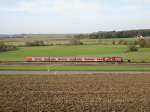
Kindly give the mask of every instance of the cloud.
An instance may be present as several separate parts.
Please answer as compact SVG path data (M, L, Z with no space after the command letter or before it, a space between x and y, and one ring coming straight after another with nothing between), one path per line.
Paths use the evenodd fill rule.
M142 28L149 27L150 11L149 13L150 8L147 6L150 4L150 0L16 0L18 1L14 4L7 6L0 7L1 16L0 20L1 27L1 29L5 28L3 26L5 26L7 31L9 28L12 32L16 27L16 31L23 32L57 32L61 33L66 32L91 32L101 30L110 30L123 29L138 28ZM10 27L12 23L12 28L10 29Z
M73 14L73 13L80 12L89 12L98 11L100 8L101 7L97 4L93 2L87 2L80 0L63 0L59 1L61 0L56 0L56 1L53 5L53 10L59 13L64 12L69 12Z
M48 13L50 10L51 4L49 3L52 3L48 1L50 0L26 0L28 1L23 1L18 3L16 7L15 9L14 7L14 11L26 13L36 14L40 13L38 14L43 13Z
M19 12L31 14L45 14L54 13L60 15L73 15L78 14L76 15L85 14L99 12L100 10L100 6L96 3L91 1L75 0L27 0L25 1L19 2L16 7L10 10L10 11L15 12ZM7 10L9 10L8 8Z
M4 10L10 12L15 12L13 13L19 12L21 13L41 15L46 14L54 14L68 16L79 16L77 17L84 15L98 15L115 13L120 12L133 12L137 10L138 9L143 9L146 4L150 3L150 0L117 0L113 1L107 0L86 0L21 0L23 1L18 1L16 6L8 8L2 8L4 12Z

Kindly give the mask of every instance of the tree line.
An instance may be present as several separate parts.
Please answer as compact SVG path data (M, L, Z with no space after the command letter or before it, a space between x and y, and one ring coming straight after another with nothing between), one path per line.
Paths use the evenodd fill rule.
M142 30L134 30L120 31L111 31L97 32L89 34L83 34L75 35L76 38L83 38L98 39L102 39L117 38L130 38L138 36L144 36L142 37L150 36L150 29L144 29Z
M6 45L5 43L1 42L0 43L0 52L11 51L17 50L17 47L12 45Z

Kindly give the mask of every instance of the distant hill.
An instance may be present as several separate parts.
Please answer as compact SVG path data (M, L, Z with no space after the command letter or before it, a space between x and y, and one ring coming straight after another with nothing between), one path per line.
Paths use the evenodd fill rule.
M7 37L10 35L4 34L0 34L0 38Z
M43 38L64 38L71 37L74 35L72 34L16 34L10 35L12 34L8 35L10 34L0 34L0 38L40 38L38 37Z
M150 36L150 29L140 29L138 30L133 30L119 31L100 31L92 33L89 35L89 38L130 38L134 37L139 36L147 37Z
M134 30L118 31L101 31L90 33L84 34L86 33L82 34L83 33L79 34L16 34L12 35L6 34L0 34L0 38L47 38L58 39L67 38L74 37L74 36L78 38L91 38L95 39L102 38L130 38L138 36L149 37L150 35L150 29L140 29L138 30Z

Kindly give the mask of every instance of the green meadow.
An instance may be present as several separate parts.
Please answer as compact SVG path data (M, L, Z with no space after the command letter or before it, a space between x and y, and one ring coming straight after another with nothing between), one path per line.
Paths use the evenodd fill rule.
M80 57L84 56L91 57L106 57L119 56L124 58L124 60L130 59L134 61L150 61L150 48L140 48L138 52L127 52L127 46L123 45L80 45L76 46L58 45L54 45L56 46L51 46L33 47L18 47L18 50L14 51L4 52L0 52L0 61L23 61L25 57L32 56L45 56L68 57Z
M150 48L141 48L136 52L128 52L128 45L122 45L118 44L113 45L112 43L114 40L117 44L122 39L100 39L102 40L96 39L82 39L81 42L85 43L82 45L68 45L64 44L69 40L65 39L49 39L45 39L44 42L48 43L48 46L42 46L30 47L24 46L27 40L17 39L11 39L13 40L7 39L5 43L7 44L14 45L18 46L16 51L0 52L0 61L24 61L26 57L30 56L37 57L49 57L47 56L54 57L111 57L116 56L123 57L124 61L126 61L129 59L134 62L150 62ZM92 66L84 65L40 65L42 66L36 65L0 65L0 70L6 70L33 71L62 71L89 71L110 72L139 72L150 72L150 65L148 64L143 64L145 65L139 64L100 64L98 65L90 65ZM124 39L124 41L128 41L128 43L132 42L136 39L134 38L130 39Z
M56 66L50 65L40 65L42 66L36 65L20 65L22 66L16 65L0 65L0 70L9 70L26 71L91 71L108 72L150 72L150 67L147 65L137 65L139 64L133 65L117 64L108 64L104 65L100 65L94 66L96 65L92 66L82 65L83 66L79 65L78 66L76 65L54 65Z

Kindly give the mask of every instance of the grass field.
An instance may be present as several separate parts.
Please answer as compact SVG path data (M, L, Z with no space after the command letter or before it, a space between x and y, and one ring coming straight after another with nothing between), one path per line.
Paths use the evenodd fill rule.
M22 66L18 65L0 65L0 70L7 70L28 71L91 71L108 72L150 72L150 65L127 65L119 64L115 65L107 64L104 64L100 65L96 65L98 66L94 65L90 66L82 65L83 66L79 65L54 65L56 66L52 65L20 65Z
M128 74L113 74L85 75L43 75L0 75L0 111L3 112L150 112L150 75L138 74L139 75L133 74Z
M25 57L31 56L36 57L87 57L111 57L116 56L123 57L124 61L126 61L129 59L134 62L150 62L150 48L140 48L138 52L127 52L127 48L128 49L126 45L112 45L112 41L119 42L120 40L124 40L130 42L131 42L135 40L135 38L127 39L101 39L103 40L95 39L84 39L80 40L85 44L83 45L70 46L68 45L54 45L57 44L63 44L69 40L66 38L62 39L58 39L52 38L54 39L47 38L43 38L44 42L51 44L55 44L52 46L30 47L18 47L18 50L14 51L4 52L0 52L0 61L24 61ZM124 71L142 72L146 72L150 71L150 65L113 65L105 64L107 65L93 66L43 66L23 66L25 65L19 66L8 66L0 65L0 70L46 70L49 68L50 71L102 71L106 72L111 71L109 72L117 71L126 72ZM4 40L2 40L6 42L6 44L21 45L25 44L25 42L29 40L26 38L13 38ZM39 40L42 38L32 38L32 40Z
M74 56L78 56L83 57L81 56L96 57L104 57L119 56L123 57L125 59L129 59L139 61L150 61L150 48L142 48L137 52L126 52L127 50L127 46L119 45L88 45L72 46L68 46L63 45L59 46L54 46L36 47L19 47L17 51L4 52L0 52L0 61L15 61L24 60L25 57L30 56L55 56L59 57L60 56L65 57Z
M43 40L45 43L50 44L55 44L53 45L58 44L63 44L69 41L72 37L65 37L61 38L63 37L58 38L57 36L57 38L53 37L54 38L42 37L32 37L28 38L9 38L1 40L0 41L2 41L6 43L7 44L11 45L15 45L19 46L21 45L25 45L26 42L38 40ZM117 44L120 40L128 41L126 42L132 42L136 40L136 38L120 38L122 39L118 38L113 38L115 39L81 39L81 42L85 43L83 44L93 45L98 44L111 45L114 40Z

